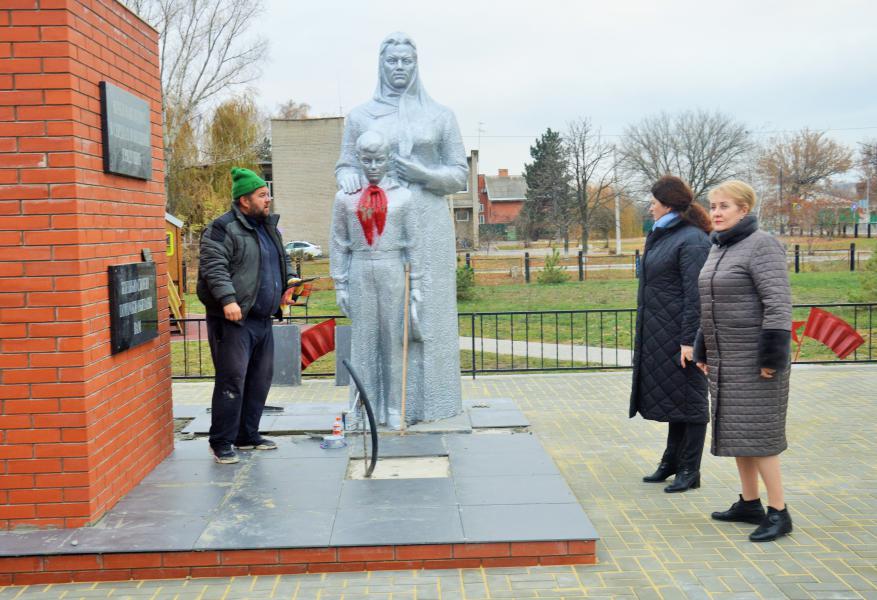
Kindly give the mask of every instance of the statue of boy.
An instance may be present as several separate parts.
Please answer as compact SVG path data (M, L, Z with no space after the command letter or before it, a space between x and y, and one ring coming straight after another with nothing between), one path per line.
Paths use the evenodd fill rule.
M334 200L330 248L330 272L335 284L337 305L352 320L351 360L373 405L377 422L398 430L401 426L401 409L405 276L405 264L410 264L410 294L412 321L421 300L420 287L421 272L416 249L420 237L417 229L418 217L411 192L387 175L391 160L389 147L382 134L367 130L356 141L357 158L369 185L352 193L338 192Z

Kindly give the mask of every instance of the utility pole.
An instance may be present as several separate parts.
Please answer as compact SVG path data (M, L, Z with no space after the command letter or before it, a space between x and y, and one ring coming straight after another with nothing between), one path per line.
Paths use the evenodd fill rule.
M778 205L780 213L779 214L781 220L781 212L783 208L784 204L783 195L783 169L781 165L779 169L778 180ZM789 223L791 219L791 212L789 212ZM782 221L780 221L781 231L782 234Z
M621 241L621 220L620 197L618 188L617 169L616 146L613 145L613 181L614 203L615 218L616 256L621 255L622 250Z

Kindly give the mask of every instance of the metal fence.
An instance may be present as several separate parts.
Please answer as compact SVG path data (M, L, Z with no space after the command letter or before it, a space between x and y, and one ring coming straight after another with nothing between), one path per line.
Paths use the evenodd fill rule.
M475 377L479 374L502 373L523 373L625 369L631 366L636 309L603 309L459 313L461 374ZM874 315L877 303L845 303L841 304L802 304L793 306L793 320L805 321L811 307L822 308L843 319L857 330L865 341L852 355L843 360L838 359L829 348L809 338L799 347L793 344L793 358L799 364L852 363L877 363L873 346L875 330ZM213 373L206 333L206 320L202 319L182 319L182 332L171 337L173 379L200 379L212 377ZM312 365L301 374L305 377L326 377L334 375L334 357L330 354ZM306 324L334 318L341 324L348 323L345 317L337 315L315 315L308 317L292 317L287 321Z
M458 254L458 265L465 265L473 270L476 283L480 285L504 285L518 283L536 283L540 281L540 276L546 269L547 255L523 250L515 253L489 254L467 252ZM586 254L580 251L559 254L553 269L563 272L568 280L575 281L618 279L631 279L638 276L641 255L639 249L619 255L609 254ZM839 248L826 249L804 242L787 244L786 255L789 270L794 272L823 271L859 271L872 254L869 246L854 242ZM299 272L308 277L320 277L314 284L314 290L331 290L333 286L329 273L328 259L301 262Z

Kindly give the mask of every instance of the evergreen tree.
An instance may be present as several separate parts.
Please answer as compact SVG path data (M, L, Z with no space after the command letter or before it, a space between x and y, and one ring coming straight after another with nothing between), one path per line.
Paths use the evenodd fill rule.
M570 219L570 190L567 159L560 133L548 128L530 149L532 163L525 164L524 175L528 188L527 199L519 214L517 224L526 243L545 234L567 238Z

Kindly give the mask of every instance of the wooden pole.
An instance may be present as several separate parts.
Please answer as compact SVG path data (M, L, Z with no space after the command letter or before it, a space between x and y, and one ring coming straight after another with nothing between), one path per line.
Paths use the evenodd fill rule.
M805 337L802 332L800 339L793 362L797 362L805 339Z
M407 377L408 355L408 350L410 299L410 264L406 262L405 269L405 285L403 315L403 345L402 368L401 401L401 431L404 435L407 426L406 413Z

